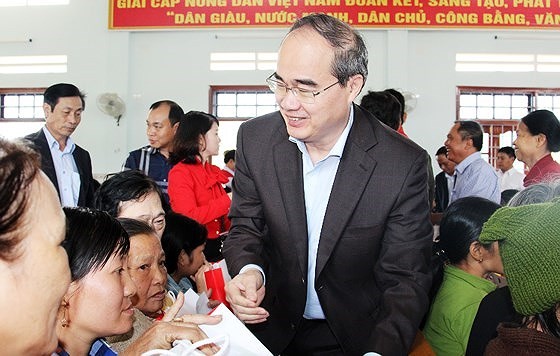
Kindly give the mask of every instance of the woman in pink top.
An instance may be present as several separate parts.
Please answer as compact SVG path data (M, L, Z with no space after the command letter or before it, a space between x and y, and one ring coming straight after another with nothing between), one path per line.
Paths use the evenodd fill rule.
M218 167L209 163L210 157L217 155L219 151L218 120L213 115L197 111L189 111L182 119L177 130L173 144L173 151L170 157L171 162L174 166L169 173L169 182L168 191L172 210L189 217L205 225L208 231L208 238L205 250L205 254L208 261L216 261L221 259L221 241L229 229L230 222L227 216L231 202L230 198L223 188L223 184L229 180Z
M560 164L553 160L551 153L560 151L560 123L555 115L551 111L545 110L536 110L523 117L517 128L517 138L513 143L515 147L516 155L518 159L526 164L530 169L524 180L524 187L543 181L552 179L556 176L560 176Z

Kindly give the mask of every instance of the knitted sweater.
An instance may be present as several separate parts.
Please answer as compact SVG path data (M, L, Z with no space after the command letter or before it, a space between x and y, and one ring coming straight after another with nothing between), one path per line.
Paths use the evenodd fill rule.
M142 313L142 312L135 308L134 311L134 317L133 328L126 334L109 337L106 339L109 344L113 350L120 354L122 352L148 330L153 324L153 320Z
M500 356L505 355L528 356L541 356L560 355L560 339L548 334L529 328L523 327L513 324L501 324L498 328L498 337L492 340L488 345L485 352L484 356Z

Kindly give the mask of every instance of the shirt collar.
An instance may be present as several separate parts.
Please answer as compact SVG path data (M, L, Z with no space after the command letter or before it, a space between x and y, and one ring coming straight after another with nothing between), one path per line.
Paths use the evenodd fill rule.
M341 157L349 134L351 128L353 124L353 118L354 114L353 105L351 105L351 108L348 121L346 126L335 144L331 149L328 154L325 158L333 156ZM297 145L297 146L302 153L306 153L307 149L304 142L296 138L289 136L289 140Z
M45 125L43 128L42 128L46 138L48 145L51 150L55 149L59 150L60 145L59 145L58 141L54 138ZM64 148L64 152L74 153L73 152L75 148L75 144L71 138L72 137L67 137L66 146L65 150Z
M481 152L477 151L468 156L455 167L455 171L462 174L467 167L473 162L478 159L481 159Z

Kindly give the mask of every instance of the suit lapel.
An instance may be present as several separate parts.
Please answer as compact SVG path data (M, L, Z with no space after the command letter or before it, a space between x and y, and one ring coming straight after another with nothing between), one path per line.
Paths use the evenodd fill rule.
M42 166L41 168L43 171L49 178L55 187L59 196L60 196L60 192L54 164L52 157L50 148L48 142L44 133L42 129L38 133L37 145L41 156L41 162Z
M273 152L275 169L279 183L280 192L288 223L290 235L286 237L291 239L295 248L300 265L301 272L305 276L307 273L307 255L308 251L307 240L307 227L303 183L301 153L295 144L284 138L280 143L275 146Z
M376 161L366 152L378 142L371 124L368 119L363 116L359 109L354 106L354 122L348 137L331 192L323 223L317 255L316 268L316 279L320 275L350 219L364 191L376 166Z
M86 176L83 171L82 156L79 147L75 144L75 148L72 154L80 177L80 188L78 200L78 205L85 205L86 187L85 188L86 183L84 177Z

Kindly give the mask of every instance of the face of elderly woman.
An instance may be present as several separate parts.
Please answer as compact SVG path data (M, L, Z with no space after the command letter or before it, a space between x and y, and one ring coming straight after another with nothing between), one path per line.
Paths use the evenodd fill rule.
M165 265L165 256L160 241L156 235L140 234L134 236L130 236L130 248L128 260L128 266L131 277L137 288L137 293L135 303L135 307L148 316L152 317L156 317L162 308L166 294L165 288L167 279L167 271Z
M29 199L21 233L22 238L13 261L0 261L0 270L2 289L0 300L0 313L4 321L0 327L0 342L4 352L9 345L18 346L22 349L10 354L42 354L51 353L56 348L57 340L55 325L58 308L70 281L70 274L66 252L60 245L65 235L65 219L55 189L46 176L40 172L30 186Z
M119 211L118 218L129 218L143 221L152 227L160 239L163 233L165 226L165 211L164 211L158 194L154 192L150 192L139 200L134 200L122 202Z
M517 130L517 138L513 143L515 147L515 152L518 160L525 163L530 167L532 167L540 157L541 150L546 149L546 141L543 135L532 135L527 126L523 122L519 122Z

